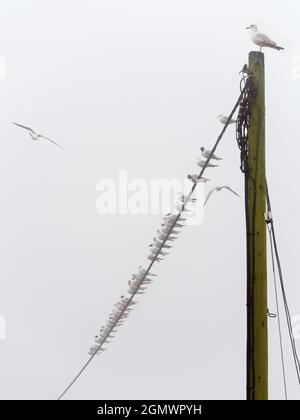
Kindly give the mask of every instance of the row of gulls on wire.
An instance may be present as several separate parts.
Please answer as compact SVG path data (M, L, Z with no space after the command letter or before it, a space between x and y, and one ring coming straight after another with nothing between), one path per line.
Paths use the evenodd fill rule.
M200 148L202 156L206 159L204 161L202 158L198 158L197 163L197 165L201 168L217 167L220 166L209 162L207 164L207 159L210 158L210 160L220 161L224 159L220 157L219 157L213 153L209 150L203 147ZM229 191L235 195L239 197L240 197L240 195L227 185L222 185L224 186L217 186L209 191L205 199L204 205L206 205L209 199L214 192L218 192L222 190L226 190ZM205 183L210 181L210 179L203 177L200 178L198 174L192 174L194 175L189 174L188 177L189 180L197 185L200 181L201 182ZM184 201L183 199L180 201Z
M63 147L51 139L43 135L38 133L31 128L20 124L15 122L13 122L13 124L24 129L28 132L30 136L33 141L39 141L43 139L47 140L52 143L59 147L59 148L64 149Z
M155 237L149 246L149 253L146 258L151 262L147 269L140 266L137 271L128 282L128 295L122 295L109 316L105 325L100 328L99 332L95 337L94 344L89 348L90 359L107 349L102 346L108 343L115 335L119 326L121 326L132 311L134 306L138 302L132 299L137 295L144 294L156 275L150 271L154 262L160 262L168 255L179 235L181 230L184 226L187 219L185 215L181 213L190 211L185 207L189 203L195 203L196 199L192 197L193 189L188 196L181 193L177 194L177 202L175 206L177 212L169 213L164 217ZM209 159L219 161L223 159L201 146L202 157L206 159L205 162ZM205 183L210 180L199 175L188 175L188 179L196 186L200 181ZM237 195L229 186L225 185L213 188L206 197L205 204L214 191L228 190ZM197 164L202 167L205 165L199 165L199 159Z

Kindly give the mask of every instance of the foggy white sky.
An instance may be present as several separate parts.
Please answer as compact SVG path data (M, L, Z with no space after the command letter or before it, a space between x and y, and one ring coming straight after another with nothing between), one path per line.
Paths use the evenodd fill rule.
M269 183L292 317L300 314L298 266L299 202L298 174L299 168L300 50L299 3L294 1L251 1L251 8L232 0L203 2L191 0L111 1L96 0L74 1L0 0L0 54L7 62L7 78L0 81L1 122L0 184L1 192L0 244L1 262L0 314L6 318L7 340L0 340L0 399L52 399L57 397L86 360L89 346L138 265L144 264L148 246L160 222L160 216L101 216L96 213L97 181L102 178L116 179L120 170L127 170L129 178L177 178L195 171L200 146L211 147L221 128L216 116L220 113L230 113L239 92L239 70L247 60L249 51L256 48L251 42L245 27L254 23L286 49L282 52L266 50L267 158ZM97 358L65 397L71 399L192 399L243 399L245 395L246 292L243 200L219 192L208 204L203 225L186 228L171 254L157 269L158 277L102 357ZM240 172L234 127L229 127L218 151L224 160L220 168L207 171L214 185L226 183L243 193L243 178ZM283 393L276 320L270 320L270 398L283 398ZM33 126L66 147L65 154L51 144L30 142L23 130L12 125L11 120ZM288 396L299 400L299 392L286 335ZM276 311L270 277L270 311Z

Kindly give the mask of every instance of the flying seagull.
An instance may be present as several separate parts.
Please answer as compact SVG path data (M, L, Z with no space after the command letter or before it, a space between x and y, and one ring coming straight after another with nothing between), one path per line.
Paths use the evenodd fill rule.
M216 160L218 161L223 159L218 157L214 154L211 155L211 151L209 150L207 150L203 147L200 148L200 149L202 153L202 156L207 159L210 157L212 159Z
M224 115L220 114L221 115L217 115L219 116L217 117L221 123L225 125L227 123L228 119L228 117ZM232 124L237 122L237 120L232 118L229 122L229 124Z
M229 187L230 186L225 185L223 186L218 186L214 188L208 193L204 203L205 206L206 204L213 193L214 191L218 191L216 192L223 190L221 189L226 189L228 190L237 196L239 197L241 196Z
M13 122L13 124L22 128L23 128L28 131L30 136L34 141L38 141L41 139L45 139L49 141L62 149L64 148L51 139L35 132L32 128L25 126L22 125L15 122Z
M253 24L248 27L245 29L250 29L251 34L251 38L254 43L260 47L261 52L263 47L267 47L272 48L278 50L284 50L284 48L279 46L265 34L258 31L258 29L256 25Z

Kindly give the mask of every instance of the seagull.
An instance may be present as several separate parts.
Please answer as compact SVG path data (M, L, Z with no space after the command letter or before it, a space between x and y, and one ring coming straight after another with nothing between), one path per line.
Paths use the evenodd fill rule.
M211 151L209 150L207 150L203 147L201 147L202 156L207 159L207 158L211 157L210 158L218 161L223 159L218 157L214 154L211 155Z
M187 202L186 204L183 202L176 202L175 207L175 209L181 212L190 212L193 210L188 209L187 206ZM183 208L184 205L184 210Z
M193 202L195 203L197 201L196 198L189 197L188 195L180 194L182 193L177 193L178 200L181 202L186 202L188 200L189 202Z
M251 38L254 43L260 47L261 52L263 47L267 47L272 48L278 50L284 50L284 48L279 46L265 34L258 31L258 29L256 25L253 24L248 27L245 29L250 29L251 33Z
M227 125L228 118L227 116L220 114L221 115L217 115L219 116L217 117L221 123L225 125L226 123ZM232 124L237 122L237 120L235 119L231 119L228 124Z
M49 138L35 132L32 128L24 126L15 122L13 122L13 124L22 128L23 128L28 131L30 136L34 141L38 141L41 139L45 139L49 141L62 149L64 148Z
M218 191L216 192L223 190L221 189L226 189L228 190L237 196L239 197L241 196L229 187L230 186L225 185L223 186L218 186L214 188L208 193L204 203L205 206L207 202L215 190L216 191Z
M220 165L216 165L209 163L207 165L207 161L205 160L201 160L200 158L197 162L197 165L202 168L204 168L204 166L208 168L209 167L217 167Z
M202 182L206 183L206 182L210 181L210 179L203 177L199 178L198 174L194 174L190 175L190 173L187 178L193 182L196 183Z

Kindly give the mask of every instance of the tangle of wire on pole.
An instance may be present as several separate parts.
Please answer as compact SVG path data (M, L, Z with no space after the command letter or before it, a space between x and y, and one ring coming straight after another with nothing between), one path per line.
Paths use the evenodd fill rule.
M244 74L240 82L240 91L243 92L241 101L240 103L238 116L236 126L236 138L239 149L240 149L241 163L240 170L241 168L242 173L246 173L247 169L248 145L248 132L250 121L250 106L253 102L257 94L257 86L256 79L249 73Z
M237 122L236 125L236 138L238 146L240 150L241 165L240 168L243 174L246 170L246 164L248 153L248 132L250 117L250 104L248 98L249 97L250 85L248 78L244 76L239 84L241 89L243 84L246 88L244 92L243 97L240 104Z

